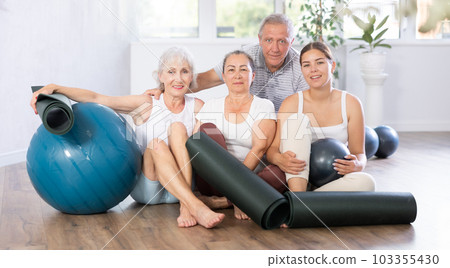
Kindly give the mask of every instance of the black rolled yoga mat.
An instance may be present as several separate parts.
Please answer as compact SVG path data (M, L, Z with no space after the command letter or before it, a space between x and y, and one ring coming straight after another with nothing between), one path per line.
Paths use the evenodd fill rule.
M409 224L415 220L417 213L417 207L415 199L411 193L385 192L287 192L285 194L289 200L290 208L290 216L287 225L292 228L336 226L375 225L386 224Z
M285 222L289 215L289 209L287 199L228 152L203 132L198 132L189 138L186 144L187 149L192 160L191 163L196 173L217 190L229 199L234 204L264 229L270 229L278 227Z
M74 118L71 104L69 99L65 96L61 94L53 94L49 95L43 94L39 94L37 99L36 106L39 115L42 121L45 128L52 134L61 135L65 134L70 131L74 123ZM33 93L43 87L41 86L32 86Z

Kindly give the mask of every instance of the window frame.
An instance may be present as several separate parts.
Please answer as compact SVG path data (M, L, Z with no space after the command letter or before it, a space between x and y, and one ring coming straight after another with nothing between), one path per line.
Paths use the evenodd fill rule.
M216 0L198 0L199 13L199 33L198 37L188 38L171 37L163 38L144 38L145 41L150 41L154 43L165 43L169 40L176 40L180 42L189 44L194 43L240 44L244 44L258 42L258 37L238 38L223 38L217 37L216 18ZM386 39L388 43L393 44L442 44L447 45L450 43L450 39L416 39L416 15L400 18L399 39ZM289 0L274 0L274 13L285 13L285 2ZM354 45L361 42L345 39L345 43L348 45ZM398 0L400 6L405 5L407 0ZM293 43L298 45L298 40L296 39Z

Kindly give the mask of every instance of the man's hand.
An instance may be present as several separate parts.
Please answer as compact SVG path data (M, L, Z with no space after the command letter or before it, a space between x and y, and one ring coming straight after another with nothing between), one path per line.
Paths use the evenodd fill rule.
M159 100L161 93L162 95L162 90L158 88L153 88L155 89L149 89L144 92L143 95L148 95L156 97L154 98L158 100Z

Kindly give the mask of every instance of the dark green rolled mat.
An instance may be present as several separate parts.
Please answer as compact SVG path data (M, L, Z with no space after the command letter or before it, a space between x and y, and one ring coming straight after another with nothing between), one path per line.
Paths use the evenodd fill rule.
M36 104L36 108L45 128L52 134L61 135L65 134L70 131L74 123L74 118L71 104L69 99L65 96L61 94L53 94L49 95L43 94L39 94L37 100ZM33 93L43 87L41 86L32 86Z
M289 200L290 208L290 217L287 223L288 226L293 228L310 227L341 226L372 225L389 224L409 224L415 220L417 213L417 207L415 199L411 193L385 192L287 192L285 194Z
M217 190L229 199L233 203L264 229L269 229L278 227L285 222L289 214L289 209L287 199L228 152L203 132L198 132L189 138L186 144L187 149L192 159L191 163L196 173Z

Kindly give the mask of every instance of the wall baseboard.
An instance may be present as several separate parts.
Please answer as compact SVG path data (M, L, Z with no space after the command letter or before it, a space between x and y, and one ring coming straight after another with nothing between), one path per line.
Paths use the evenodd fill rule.
M11 152L0 154L0 167L1 167L18 163L26 161L26 154L27 150L25 149L21 150L19 150Z
M445 132L449 131L450 133L450 122L412 122L404 123L393 122L384 124L393 127L396 131L401 132Z

